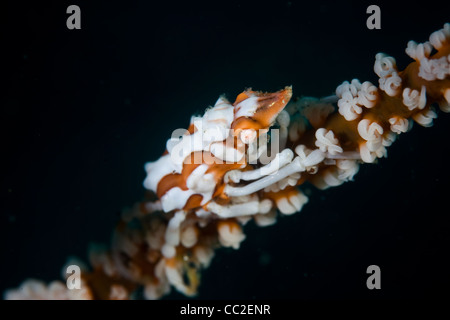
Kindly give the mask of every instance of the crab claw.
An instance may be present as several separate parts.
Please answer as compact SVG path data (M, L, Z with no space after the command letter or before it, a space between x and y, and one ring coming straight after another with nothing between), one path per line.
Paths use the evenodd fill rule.
M238 133L243 130L250 129L256 130L267 129L273 124L278 115L284 108L292 97L292 86L287 86L282 90L272 93L266 93L254 91L249 89L238 95L233 105L235 109L234 120L231 126L235 133Z

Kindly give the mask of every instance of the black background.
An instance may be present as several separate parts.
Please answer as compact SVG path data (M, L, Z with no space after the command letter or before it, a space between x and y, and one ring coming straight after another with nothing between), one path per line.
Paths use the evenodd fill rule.
M1 204L1 250L0 291L17 286L28 277L50 280L61 278L61 268L70 255L85 259L88 245L93 242L107 243L120 211L143 196L144 163L159 158L173 129L186 127L192 114L202 112L224 92L231 100L248 86L256 90L274 91L292 84L296 96L327 96L343 81L355 78L377 82L373 69L374 55L381 51L394 56L401 70L411 61L404 51L408 40L427 41L429 34L450 20L448 3L434 1L389 3L357 1L313 2L278 1L268 2L216 1L210 3L176 2L162 3L123 1L53 1L33 2L7 1L1 28L2 73L0 141L3 161L0 190ZM289 217L282 217L274 227L258 228L251 224L246 227L247 239L238 251L227 249L219 250L210 268L204 271L198 299L281 298L400 298L447 297L450 280L447 261L450 229L448 204L450 169L448 165L450 130L450 116L441 112L432 129L416 126L388 149L389 156L377 164L363 166L353 182L326 191L308 190L310 201L301 212ZM380 4L382 15L382 30L368 30L366 9L369 4ZM68 30L66 9L71 3L81 6L82 30ZM371 264L380 265L382 290L368 290L366 268ZM166 298L184 298L174 293Z

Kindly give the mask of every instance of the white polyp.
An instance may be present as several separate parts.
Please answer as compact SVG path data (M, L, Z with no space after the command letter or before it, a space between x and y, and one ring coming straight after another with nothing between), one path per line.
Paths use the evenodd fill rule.
M418 75L422 78L428 81L433 81L438 79L443 81L450 73L450 62L448 61L448 57L444 56L440 58L429 59L424 57L421 61L420 59L419 73Z
M426 99L426 87L422 85L421 90L418 103L418 108L421 110L425 108L427 100Z
M428 42L418 44L414 41L409 41L407 47L405 51L407 55L408 55L413 59L417 61L420 61L421 59L429 57L430 54L432 50L432 45Z
M284 197L277 200L276 202L277 206L281 213L288 215L298 212L302 209L303 205L307 203L308 202L308 198L302 193L300 192L296 192L298 193L293 194L288 197Z
M307 149L305 145L298 145L295 149L296 154L300 157L302 163L305 167L307 169L309 168L317 165L325 159L325 153L318 149L313 150Z
M282 110L278 115L276 119L277 123L282 127L288 127L290 123L290 118L289 114L286 110Z
M325 183L328 187L333 187L341 185L344 181L338 178L338 170L328 170L324 171L322 178Z
M354 175L358 172L359 166L357 162L353 160L336 160L336 167L332 167L325 170L319 178L319 179L314 181L314 184L320 189L327 189L327 188L341 185L343 183L353 179Z
M259 213L264 215L270 212L272 208L272 201L268 199L263 199L265 200L260 201L259 206Z
M449 43L450 41L450 23L445 23L444 28L434 32L430 35L430 43L434 46L436 50L438 50L442 49L444 45Z
M197 242L198 238L197 235L197 231L195 227L196 226L188 226L181 231L180 239L181 243L184 247L189 248L193 247Z
M199 261L202 266L202 267L206 268L210 265L211 261L214 256L214 250L209 247L201 246L196 246L193 251L195 258Z
M345 181L353 180L354 175L359 171L359 165L356 161L343 159L344 160L337 160L337 161L336 165L339 170L338 171L338 179Z
M367 108L372 108L376 103L378 95L378 88L368 81L366 81L361 85L361 89L358 93L358 104L365 106Z
M365 140L367 141L371 141L378 140L383 133L384 131L382 127L377 123L376 122L372 122L371 123L369 119L363 119L358 123L358 127L357 127L359 135Z
M375 57L376 58L374 66L374 72L381 78L383 78L390 74L394 71L396 71L396 62L394 58L382 53L378 53Z
M315 136L317 140L315 141L315 145L323 152L327 152L333 155L335 154L342 153L343 149L340 147L338 139L335 136L332 130L328 130L324 128L320 128L316 130Z
M390 130L393 132L398 134L407 132L409 128L409 123L408 119L396 116L389 119L390 126Z
M180 224L184 221L186 216L184 211L177 211L174 215L170 220L167 227L165 234L165 239L166 243L162 246L162 253L166 258L170 258L174 256L176 251L175 248L180 242Z
M387 149L386 148L383 144L383 140L381 137L380 139L376 144L367 142L363 143L360 144L360 152L361 158L364 162L371 163L377 158L386 157L387 153Z
M343 83L336 88L336 95L338 98L342 98L343 94L348 91L349 91L350 85L351 84L347 81L344 81Z
M305 166L301 162L300 158L296 156L291 163L283 167L277 172L271 175L264 177L245 186L241 187L235 187L228 185L225 186L224 193L231 197L238 196L242 196L249 195L265 188L296 172L301 172L305 171Z
M426 87L422 86L420 94L417 90L412 90L409 88L405 88L403 91L403 104L411 111L417 108L421 109L420 110L424 108L426 104Z
M425 127L429 127L433 125L433 119L437 118L437 114L430 108L414 115L413 114L413 118L416 122Z
M358 98L354 97L349 90L345 92L343 92L342 97L338 102L338 110L341 115L348 121L351 121L359 117L359 116L362 112L362 108L358 104Z
M409 88L404 88L403 93L403 99L402 101L405 106L411 111L417 108L418 104L419 96L419 92L416 90L412 90Z
M167 258L171 258L175 256L176 252L175 246L167 244L164 244L161 249L161 252L163 256Z
M308 98L302 98L303 102L302 105L304 105L300 110L300 114L304 116L309 122L313 128L318 128L322 126L329 115L335 111L335 107L330 103L325 101L331 100L331 98L322 99ZM337 96L333 96L336 103L339 100Z
M219 241L223 247L231 247L235 249L239 249L240 245L240 244L245 238L245 236L240 228L232 226L231 227L228 223L218 224L218 229Z
M382 88L386 93L388 95L392 97L395 96L400 93L402 81L398 74L394 71L388 76L384 78L383 88Z
M371 163L377 158L375 153L370 151L369 150L366 145L366 143L362 143L359 148L360 150L361 159L365 162L367 163Z
M277 215L276 210L271 210L271 211L265 214L257 214L253 217L256 224L257 225L261 227L269 226L275 224Z
M336 94L338 98L342 98L345 92L349 92L352 96L356 97L358 92L361 88L361 84L358 79L353 79L350 84L348 81L345 81L340 85L336 88Z
M394 141L396 140L397 136L398 135L393 132L389 132L383 137L382 142L382 146L387 147L391 146ZM409 127L409 120L408 122L408 129Z

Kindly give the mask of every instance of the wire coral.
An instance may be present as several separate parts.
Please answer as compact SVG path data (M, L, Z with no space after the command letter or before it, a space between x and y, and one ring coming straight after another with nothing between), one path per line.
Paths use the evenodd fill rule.
M431 126L436 115L436 105L444 112L450 112L450 24L446 23L442 29L432 33L428 41L420 45L410 40L405 51L414 60L403 70L398 70L395 59L382 53L376 54L374 69L379 78L378 85L356 79L346 81L337 87L335 96L320 99L310 98L292 99L292 88L288 87L273 93L264 93L249 89L239 94L233 103L222 97L201 116L192 116L188 130L176 130L167 143L165 152L158 160L145 164L147 176L144 182L146 197L123 214L114 232L110 248L93 247L90 252L91 270L85 269L81 275L82 290L70 290L61 282L54 282L47 286L37 280L28 280L18 289L8 290L6 299L129 299L142 286L145 298L157 299L170 292L171 287L188 296L195 295L200 281L201 269L209 267L216 248L227 247L238 249L245 237L243 226L252 218L259 227L275 224L278 214L289 215L301 210L309 200L300 188L306 181L321 189L337 186L354 178L361 164L370 163L387 156L387 148L395 141L397 136L410 130L414 122L425 127Z

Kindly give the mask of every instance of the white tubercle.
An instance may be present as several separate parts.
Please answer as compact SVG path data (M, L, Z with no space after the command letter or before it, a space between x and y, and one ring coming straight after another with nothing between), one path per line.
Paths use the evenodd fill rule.
M338 139L335 136L332 130L328 130L324 128L318 128L320 129L316 130L315 136L317 140L315 141L315 145L323 152L327 152L331 154L332 155L343 152L343 149L340 147Z
M403 91L403 104L411 111L417 108L421 110L426 106L426 87L422 86L420 94L417 90L412 90L409 88L405 88Z

